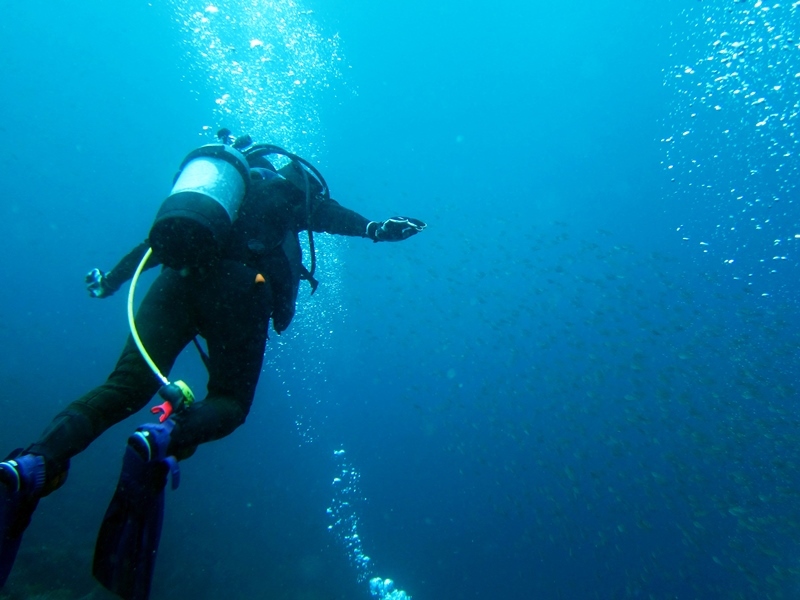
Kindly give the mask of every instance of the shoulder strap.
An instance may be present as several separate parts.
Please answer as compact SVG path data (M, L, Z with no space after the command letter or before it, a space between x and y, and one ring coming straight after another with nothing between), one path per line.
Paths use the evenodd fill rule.
M305 266L301 264L300 269L300 279L308 281L311 287L312 296L317 289L319 285L319 281L313 276L312 272L308 270Z
M210 371L210 360L208 355L202 347L199 342L196 335L193 339L194 344L197 349L203 363L207 371Z

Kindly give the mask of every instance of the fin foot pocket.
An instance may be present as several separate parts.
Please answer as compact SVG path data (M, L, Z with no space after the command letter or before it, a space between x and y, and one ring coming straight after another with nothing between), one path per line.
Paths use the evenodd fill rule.
M45 481L45 462L43 457L31 454L21 454L21 450L16 450L6 461L0 462L0 589L4 586L12 568L24 533L30 523L33 514L38 504Z

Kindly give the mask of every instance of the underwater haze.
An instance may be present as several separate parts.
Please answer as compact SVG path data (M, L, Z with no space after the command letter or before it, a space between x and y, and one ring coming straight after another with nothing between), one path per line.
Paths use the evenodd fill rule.
M184 156L223 128L287 148L313 162L325 176L335 199L375 221L400 214L425 220L429 228L402 244L374 244L365 239L316 235L320 288L312 297L302 286L296 319L281 337L272 331L256 398L246 424L182 462L182 487L169 493L151 598L319 600L573 599L791 599L800 597L800 419L797 415L800 317L800 162L800 3L753 0L506 2L498 5L472 0L152 0L4 2L0 30L1 182L0 454L29 445L62 407L106 379L127 337L124 292L102 301L88 298L82 277L93 267L107 270L144 238ZM94 540L117 481L127 435L153 416L145 410L111 429L73 460L68 484L40 503L0 600L112 598L90 575ZM190 346L171 372L200 392L205 385L204 367Z

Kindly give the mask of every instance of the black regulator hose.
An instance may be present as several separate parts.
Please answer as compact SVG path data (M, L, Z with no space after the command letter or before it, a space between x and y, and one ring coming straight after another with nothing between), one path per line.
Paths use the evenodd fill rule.
M309 249L311 257L311 267L308 274L313 277L316 267L316 260L312 226L311 225L312 214L311 201L311 189L308 177L310 172L321 186L322 195L325 200L330 200L330 193L327 183L321 173L307 160L280 147L269 144L256 144L247 149L244 153L246 157L256 157L268 155L277 155L284 156L299 165L302 172L304 181L307 218L309 227L308 231Z

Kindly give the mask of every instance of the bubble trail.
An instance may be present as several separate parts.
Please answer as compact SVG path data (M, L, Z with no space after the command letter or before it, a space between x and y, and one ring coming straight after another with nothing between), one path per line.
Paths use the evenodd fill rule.
M411 600L411 596L407 595L405 591L394 588L394 581L373 575L371 558L365 553L359 531L359 518L358 505L366 501L359 486L360 472L347 460L345 450L341 448L333 452L338 475L332 479L333 497L327 512L331 521L328 527L344 547L351 565L355 570L359 584L369 580L370 592L372 596L382 600Z

